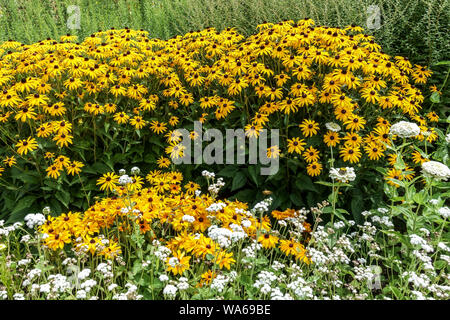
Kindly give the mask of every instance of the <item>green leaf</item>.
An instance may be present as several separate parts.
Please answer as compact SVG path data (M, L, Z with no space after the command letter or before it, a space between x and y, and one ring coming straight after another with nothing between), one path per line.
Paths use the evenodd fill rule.
M59 191L55 193L55 197L67 208L69 208L70 198L70 193L65 191Z
M219 176L228 177L233 177L239 169L237 166L230 165L228 166L227 166L216 174Z
M312 181L308 176L302 174L296 177L295 186L300 190L307 190L309 191L318 192L318 189L314 185Z
M448 60L444 61L440 61L434 64L433 65L433 66L444 65L449 65L450 63L450 61Z
M430 101L434 103L440 103L440 94L437 92L433 92L430 97Z
M16 201L17 204L12 211L9 218L7 222L8 223L16 222L22 219L24 217L18 216L20 215L14 216L18 213L27 209L30 209L31 205L37 200L37 197L33 195L28 195ZM26 212L29 213L31 212Z
M256 165L252 165L254 166L249 166L247 170L252 180L256 185L257 187L259 186L258 181L258 166Z
M235 191L235 190L239 189L244 186L247 180L245 174L239 171L240 172L237 172L233 179L231 191Z

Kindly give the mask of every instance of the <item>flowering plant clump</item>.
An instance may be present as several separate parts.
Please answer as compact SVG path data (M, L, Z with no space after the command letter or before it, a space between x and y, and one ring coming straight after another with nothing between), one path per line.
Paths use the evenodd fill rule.
M90 205L87 195L95 191L94 176L113 170L113 164L123 163L132 156L142 168L155 169L155 163L162 168L170 167L172 158L179 158L184 151L176 147L180 137L173 132L177 128L191 128L194 121L201 121L205 127L228 128L244 127L247 137L258 137L263 128L280 128L283 138L278 145L267 148L271 157L282 157L286 163L275 178L263 182L248 169L233 166L227 171L234 179L231 189L245 191L248 199L255 199L255 194L243 189L247 178L260 189L274 189L279 196L294 190L308 192L296 179L310 180L305 176L320 177L327 168L330 158L336 157L341 166L360 164L380 163L384 157L393 155L387 147L392 139L404 134L391 129L391 122L403 119L415 123L414 138L429 145L438 137L433 125L440 118L433 112L421 116L420 111L424 97L418 86L425 84L432 73L427 67L411 64L407 58L385 54L376 42L359 27L334 28L314 25L314 20L305 19L295 22L265 23L258 26L258 32L246 38L231 28L220 31L210 28L165 40L149 39L147 31L127 29L100 31L78 43L75 36L62 36L60 41L44 40L27 46L10 40L0 45L0 123L0 130L3 184L12 186L0 200L14 214L23 214L30 205L36 209L52 197L45 192L58 191L49 204L56 212L65 209L85 209ZM20 205L13 204L18 196L16 188L26 187L29 192ZM284 201L284 208L293 203L300 205L303 200L295 198ZM272 184L284 179L288 182L284 189ZM197 136L193 130L192 140Z
M0 268L1 272L0 299L104 299L127 300L152 299L265 299L283 300L304 299L448 299L450 295L448 267L450 247L443 231L450 212L440 197L431 198L423 213L427 221L416 221L414 215L407 216L408 236L401 235L395 228L396 207L381 207L363 212L364 221L360 224L345 219L324 225L320 223L330 204L325 201L310 209L271 211L268 216L271 197L249 209L247 204L238 201L218 200L216 191L205 195L190 181L181 188L182 177L179 172L152 172L147 177L152 186L144 189L136 177L123 185L107 182L114 196L98 201L84 213L70 213L41 220L41 214L29 214L26 220L28 229L33 228L34 234L23 229L20 222L5 227L0 220L0 239L9 245L0 247ZM215 173L204 171L203 175L214 182ZM434 222L441 229L431 232ZM306 222L307 216L312 216L314 224ZM29 221L36 221L36 226L28 225ZM409 219L414 220L412 228Z

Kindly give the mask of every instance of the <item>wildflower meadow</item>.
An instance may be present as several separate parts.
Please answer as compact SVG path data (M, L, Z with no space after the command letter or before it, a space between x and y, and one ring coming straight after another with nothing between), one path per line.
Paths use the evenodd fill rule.
M309 17L295 16L295 10L286 18L256 22L249 33L247 25L205 26L197 30L166 32L172 37L154 36L147 23L133 28L123 25L94 31L83 25L85 6L75 2L67 13L67 25L51 28L48 39L14 39L14 29L5 29L0 51L0 300L428 300L448 300L450 296L449 170L450 116L448 83L450 70L447 33L440 39L439 54L406 56L390 42L378 41L376 30L394 30L391 25L383 26L382 12L372 5L367 25L337 21L327 26ZM425 50L411 39L408 53ZM11 14L11 5L0 5L0 14ZM392 31L394 36L403 41L402 34ZM261 11L270 5L260 2Z

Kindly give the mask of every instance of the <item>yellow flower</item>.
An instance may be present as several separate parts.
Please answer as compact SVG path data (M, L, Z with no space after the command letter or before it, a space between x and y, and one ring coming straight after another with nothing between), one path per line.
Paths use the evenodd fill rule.
M30 150L30 152L36 149L37 149L38 146L36 141L35 138L33 138L29 137L29 138L23 140L19 140L19 141L16 145L17 149L18 148L17 152L21 155L25 154L26 155Z
M183 252L179 250L174 253L172 257L167 257L166 262L167 270L171 272L175 275L179 274L181 275L185 271L189 269L189 262L191 257L190 256L186 256L184 252Z
M313 120L305 119L299 126L302 132L305 137L313 136L318 133L319 125L316 121Z
M297 137L294 138L286 140L288 141L288 153L292 153L295 152L299 154L306 148L302 147L306 144L303 139L301 139Z
M110 172L105 174L102 177L97 180L97 185L101 185L100 188L101 191L106 190L113 191L116 186L118 182L119 176L118 176L115 174Z

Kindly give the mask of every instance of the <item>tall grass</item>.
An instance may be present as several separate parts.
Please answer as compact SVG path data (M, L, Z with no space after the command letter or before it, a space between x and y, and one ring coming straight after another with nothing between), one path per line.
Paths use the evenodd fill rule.
M48 37L56 38L69 32L83 38L98 30L104 30L112 27L119 28L126 27L149 30L152 36L164 39L177 35L211 26L221 29L232 26L245 35L253 33L256 25L264 21L276 22L285 19L297 20L306 17L311 17L318 24L334 26L343 26L354 23L366 27L368 15L367 8L371 5L378 5L381 11L382 21L380 30L366 30L377 37L378 41L388 53L411 56L416 62L427 63L450 58L450 42L447 35L450 18L450 1L446 0L270 0L83 0L0 0L0 42L11 38L28 44ZM68 17L67 9L68 5L79 5L81 12L81 30L69 30L66 24Z

